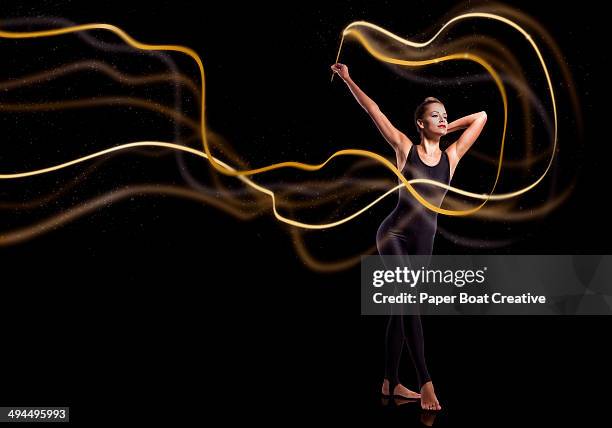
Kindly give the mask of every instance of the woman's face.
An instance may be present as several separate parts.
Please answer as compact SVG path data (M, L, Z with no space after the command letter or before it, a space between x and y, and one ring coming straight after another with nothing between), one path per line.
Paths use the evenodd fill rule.
M419 127L426 135L433 136L442 136L447 134L447 114L443 104L439 103L431 103L425 106L425 111L421 119L417 121Z

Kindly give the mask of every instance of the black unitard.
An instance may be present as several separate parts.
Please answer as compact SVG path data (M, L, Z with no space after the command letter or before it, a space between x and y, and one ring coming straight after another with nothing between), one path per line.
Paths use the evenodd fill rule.
M411 195L404 186L400 188L398 202L395 208L379 226L376 238L379 255L407 255L403 258L406 266L410 267L409 255L415 254L431 256L437 225L437 213L426 208ZM387 325L385 345L385 376L390 382L390 395L399 381L398 371L404 340L408 346L411 357L416 368L419 388L431 380L428 372L424 354L423 332L419 315L403 315L400 310L397 315L391 315ZM450 182L450 164L447 153L443 151L439 163L431 167L422 161L418 153L416 144L411 146L402 173L407 180L415 178L427 178L447 184ZM439 207L447 191L434 185L414 182L413 187L428 202ZM425 257L427 265L431 257Z

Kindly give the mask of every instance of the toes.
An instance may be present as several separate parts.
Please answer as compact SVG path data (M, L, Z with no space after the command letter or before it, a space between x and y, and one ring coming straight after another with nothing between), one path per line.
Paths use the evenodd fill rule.
M434 402L432 403L424 403L423 402L422 407L424 410L437 411L441 410L441 405L440 407L439 403Z

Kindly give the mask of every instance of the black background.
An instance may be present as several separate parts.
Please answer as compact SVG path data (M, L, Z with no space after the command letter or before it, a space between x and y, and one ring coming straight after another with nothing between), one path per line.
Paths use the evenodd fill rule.
M0 402L7 405L70 405L73 422L86 424L118 417L162 419L234 418L292 423L294 419L322 419L324 414L348 419L400 417L408 424L419 424L416 406L382 407L378 393L382 375L384 319L359 316L358 267L336 274L312 272L296 255L286 228L269 214L244 223L206 205L172 197L138 196L106 207L26 243L0 248L3 340ZM451 2L313 2L286 5L209 3L198 9L187 2L109 2L45 1L35 5L3 1L2 18L47 16L63 17L76 22L111 22L141 41L152 43L177 43L194 48L204 59L208 82L208 120L211 127L228 138L253 167L291 158L317 162L337 148L361 145L392 157L375 132L339 80L329 84L329 65L334 61L342 27L363 18L410 37L436 22L456 5ZM610 320L605 317L431 317L424 320L428 361L444 409L436 425L515 423L591 422L604 417L605 394L596 389L609 383L610 349L605 346ZM603 56L607 49L604 18L593 7L558 10L555 2L515 2L515 6L536 18L557 40L574 75L585 122L585 144L563 132L559 138L566 166L558 174L578 175L574 197L558 211L526 228L504 224L522 238L514 246L494 250L515 253L606 254L609 250L605 197L608 183L607 100L608 81L604 80ZM136 129L130 121L113 123L108 115L93 125L74 113L53 132L51 115L15 126L9 114L3 120L2 142L14 150L1 160L4 170L15 169L14 160L29 156L37 166L116 143L148 138L163 139L172 130L145 117ZM153 181L181 183L173 156L144 160L129 154L115 158L82 183L88 198L126 183ZM396 83L400 80L353 47L347 47L343 59L370 94L379 96L402 127L411 130L410 109L430 90L412 86L407 99L394 100L386 82L371 77L367 67ZM333 259L373 244L377 224L394 204L390 202L339 232L323 232L314 236L323 256L327 250ZM26 199L74 177L69 169L45 178L1 183L5 197ZM12 73L41 69L26 49L16 50L13 42L2 41ZM9 226L32 221L79 202L78 198L31 213L3 211L2 220ZM483 93L457 109L466 114L489 101ZM437 239L435 252L473 251ZM414 385L408 358L400 375ZM176 60L195 79L197 75L190 61ZM60 147L68 139L82 148L66 152ZM192 170L209 169L203 161L188 160ZM561 123L573 122L570 108L561 111ZM23 140L34 141L24 153L15 148ZM474 223L467 234L480 236ZM498 123L493 110L488 126ZM39 98L53 98L52 89Z

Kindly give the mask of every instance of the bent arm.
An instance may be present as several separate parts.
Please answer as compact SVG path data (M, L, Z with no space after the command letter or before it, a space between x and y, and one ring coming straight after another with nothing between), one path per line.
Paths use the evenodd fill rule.
M455 165L460 160L475 142L485 126L487 119L487 115L485 111L481 111L461 118L454 121L449 124L447 129L449 133L460 129L465 129L457 141L450 145L446 150L451 160L455 161Z

